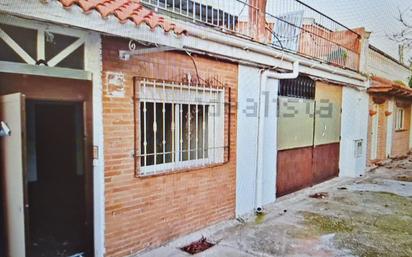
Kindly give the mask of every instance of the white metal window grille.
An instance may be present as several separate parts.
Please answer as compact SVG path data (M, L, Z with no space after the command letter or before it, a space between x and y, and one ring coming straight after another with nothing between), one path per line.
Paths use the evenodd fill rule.
M201 85L197 85L143 79L139 81L137 91L139 96L138 109L139 131L137 135L139 139L138 162L139 170L137 175L148 175L178 170L221 163L225 162L225 151L228 147L225 138L225 89L224 85L220 87Z
M315 81L308 77L302 76L297 77L299 78L293 79L285 79L280 81L280 86L278 94L280 96L308 99L314 99L315 97Z
M398 108L396 112L395 123L395 130L403 130L404 128L404 109L402 108Z

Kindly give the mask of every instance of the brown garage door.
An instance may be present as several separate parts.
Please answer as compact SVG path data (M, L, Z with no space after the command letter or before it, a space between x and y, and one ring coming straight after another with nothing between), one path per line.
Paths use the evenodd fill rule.
M338 176L339 172L339 154L341 103L341 87L330 85L323 83L316 83L308 78L301 77L295 80L287 80L281 83L279 99L278 138L277 186L277 196L285 195L332 178Z

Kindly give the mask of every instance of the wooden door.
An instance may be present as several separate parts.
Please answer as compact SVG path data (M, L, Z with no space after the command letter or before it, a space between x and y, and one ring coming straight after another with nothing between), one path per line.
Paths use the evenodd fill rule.
M25 246L25 192L24 188L25 156L25 98L20 92L15 94L0 96L0 120L4 122L10 129L10 134L0 138L0 142L1 152L0 150L1 175L3 178L3 201L5 213L5 226L7 242L6 243L6 257L25 257L26 253Z

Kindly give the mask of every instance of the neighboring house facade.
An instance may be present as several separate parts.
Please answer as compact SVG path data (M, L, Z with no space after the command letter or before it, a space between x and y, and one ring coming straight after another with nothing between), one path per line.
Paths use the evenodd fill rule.
M6 257L45 253L56 256L50 249L99 257L118 257L129 256L160 245L172 239L216 223L259 211L278 197L337 176L359 176L365 172L368 118L367 78L359 72L364 70L367 48L367 35L362 29L351 30L304 5L293 11L266 5L266 1L252 0L239 5L239 1L227 1L219 7L188 1L189 5L171 4L164 1L96 1L74 0L16 2L7 0L0 3L0 119L13 130L11 134L0 139L5 167L2 171L2 198L6 200L3 230L7 238ZM319 23L326 19L334 28ZM239 9L247 11L242 15L233 14ZM313 47L307 40L315 40ZM292 21L300 26L291 26Z
M370 96L369 103L368 158L370 163L384 160L389 158L405 156L411 150L411 135L410 131L411 125L411 90L408 85L412 72L408 67L376 48L370 47L369 51L368 66L368 72L371 74L370 85L368 92Z

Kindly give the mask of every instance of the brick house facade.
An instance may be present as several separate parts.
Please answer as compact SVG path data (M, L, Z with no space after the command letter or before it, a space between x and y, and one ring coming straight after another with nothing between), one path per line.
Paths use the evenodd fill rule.
M105 236L107 256L114 257L126 256L143 249L157 246L175 237L200 229L217 222L234 218L235 203L236 149L236 113L232 111L230 121L230 129L225 130L225 137L230 136L230 155L229 160L223 164L212 167L189 169L161 175L149 176L136 176L132 154L134 150L134 137L135 133L133 95L133 77L140 77L154 78L158 80L168 80L179 81L187 74L196 74L193 62L187 54L179 52L165 52L139 56L134 57L128 61L121 61L118 56L118 50L127 48L128 41L116 38L107 38L103 39L103 80L105 80L107 72L122 72L125 77L125 96L121 98L115 98L108 96L105 84L103 103L103 116L105 140L105 206L106 227ZM195 56L195 60L200 78L217 78L231 88L231 103L235 103L237 96L236 90L237 86L238 66L235 64L209 58Z
M369 101L368 140L368 158L369 162L384 160L388 158L404 156L410 151L410 133L411 111L411 102L410 98L411 90L405 86L397 84L389 80L379 77L372 77L372 85L368 90L370 97ZM375 155L372 151L376 151ZM374 133L377 133L374 138Z
M378 137L377 144L377 153L376 155L378 160L382 160L387 158L386 153L387 129L387 117L385 113L387 111L388 103L386 102L379 104L375 104L371 97L369 100L369 108L370 112L368 122L369 131L368 136L368 160L372 160L372 153L371 155L372 147L372 134L371 129L373 125L373 119L375 116L378 120L378 132L377 139Z

